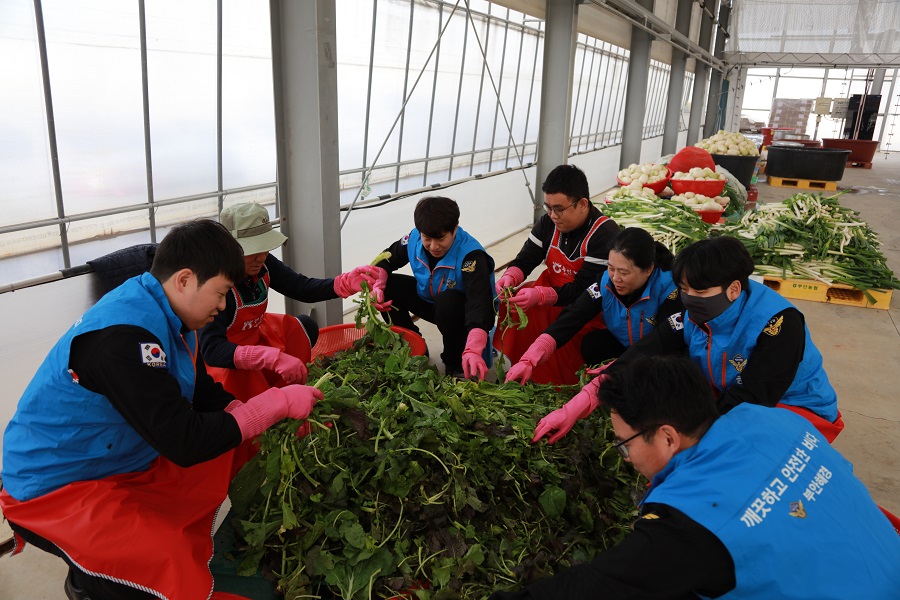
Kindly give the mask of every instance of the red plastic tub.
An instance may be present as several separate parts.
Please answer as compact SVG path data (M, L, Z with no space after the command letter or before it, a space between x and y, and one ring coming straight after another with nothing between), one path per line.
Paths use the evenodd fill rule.
M324 327L319 330L319 336L311 354L313 359L318 356L329 356L337 352L351 348L353 343L364 336L366 332L365 328L357 328L354 323L350 323ZM423 337L413 331L397 326L392 326L391 330L401 335L404 340L411 346L411 356L421 356L425 354L427 346Z
M871 163L880 141L874 140L842 139L830 138L823 138L822 143L822 148L830 148L850 150L851 152L847 159L848 163Z
M693 180L672 178L669 183L676 194L682 194L686 192L692 192L712 198L720 196L726 184L726 179Z

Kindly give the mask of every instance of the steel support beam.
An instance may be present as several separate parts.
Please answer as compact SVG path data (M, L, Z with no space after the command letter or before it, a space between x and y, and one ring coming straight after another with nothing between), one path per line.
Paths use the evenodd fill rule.
M672 50L672 60L664 124L664 132L661 151L663 155L672 154L677 151L679 126L682 110L682 101L687 58L687 54L673 45ZM678 0L675 29L687 38L689 31L693 4L693 0Z
M633 163L641 163L640 157L643 138L643 127L646 108L646 102L650 61L650 47L653 40L653 35L637 27L632 27L630 55L628 65L628 75L627 88L623 121L623 137L619 168L624 168ZM644 8L652 12L654 0L639 0L639 4Z
M722 120L719 116L724 116L722 98L723 90L727 90L727 86L723 87L723 73L713 69L710 76L704 132L704 136L708 137L714 134ZM729 3L721 2L719 9L715 44L714 57L721 59L724 50L727 34L728 25L730 18L731 7Z
M695 77L693 85L690 116L686 141L686 145L694 145L701 137L702 118L705 98L708 73L708 67L705 63L696 62L694 71ZM713 20L710 12L702 9L700 31L698 41L701 47L710 50ZM711 11L715 9L717 0L707 0L701 3L701 9L705 6Z
M544 42L543 69L536 173L538 182L543 182L552 169L567 162L570 146L570 122L574 57L577 38L576 30L578 7L578 0L546 0L546 32ZM543 214L543 195L538 188L534 193L534 219L535 223Z
M277 162L277 179L282 232L290 238L283 251L284 262L295 270L311 277L332 277L342 272L339 203L338 123L337 98L335 0L270 0ZM339 324L343 319L341 299L315 304L310 314L321 325ZM299 302L285 298L288 314L299 314L303 311Z

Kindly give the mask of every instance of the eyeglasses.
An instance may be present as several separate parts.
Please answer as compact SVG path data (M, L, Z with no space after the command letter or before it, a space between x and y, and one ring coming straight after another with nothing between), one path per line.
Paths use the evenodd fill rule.
M628 459L630 454L629 449L625 444L646 433L653 428L647 428L620 442L614 444L614 448L620 453L622 457Z
M548 214L552 213L556 216L561 216L567 210L577 205L580 201L579 199L573 203L569 205L562 208L558 206L551 206L545 203L543 205L544 209Z

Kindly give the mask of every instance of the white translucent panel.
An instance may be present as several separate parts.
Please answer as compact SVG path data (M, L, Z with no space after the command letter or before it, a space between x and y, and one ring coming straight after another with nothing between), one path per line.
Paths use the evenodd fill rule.
M763 121L767 121L775 86L775 74L772 69L749 69L743 93L743 112L750 110L759 111L765 111L766 117Z
M119 250L140 244L146 244L151 242L150 234L147 225L146 212L138 217L143 223L143 227L129 228L116 233L84 241L77 242L69 240L70 261L73 266L85 264L89 261ZM85 230L103 228L104 222L99 219L86 220L81 224ZM132 213L126 213L118 217L128 218Z
M276 180L276 146L269 8L268 0L228 0L223 3L223 57L222 108L223 184L226 189L272 182Z
M116 0L82 0L76 3L65 0L44 0L43 8L63 196L66 213L71 215L147 201L142 100L141 65L139 46L138 4Z
M276 188L273 186L259 189L227 194L223 201L223 209L238 204L252 202L264 205L269 208L270 216L274 217L275 212Z
M182 203L158 207L155 214L157 230L157 240L161 241L171 228L179 224L196 219L206 218L218 221L218 197L213 197Z
M61 250L60 230L58 226L49 226L29 230L0 234L0 281L0 285L48 274L65 268Z
M813 79L782 76L779 81L777 89L777 96L780 98L813 99L819 97L822 89L822 84L821 79ZM794 73L798 72L795 68Z
M154 200L187 196L217 190L217 123L216 119L217 67L217 4L215 0L198 0L190 3L177 0L151 0L146 3L148 81L154 194Z
M0 6L0 96L0 167L3 174L0 178L0 226L29 222L57 216L56 203L53 188L38 46L36 40L33 3L29 0L4 0Z

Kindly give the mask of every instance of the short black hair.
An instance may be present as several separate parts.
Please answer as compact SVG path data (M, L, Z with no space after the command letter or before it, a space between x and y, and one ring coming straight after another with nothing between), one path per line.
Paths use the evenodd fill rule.
M636 227L629 227L620 231L613 239L610 250L621 254L639 268L645 270L654 265L663 270L670 270L674 256L663 244L654 240L646 230Z
M196 275L199 286L220 274L233 282L242 281L246 276L243 250L228 230L216 221L208 219L199 219L175 226L170 230L157 248L150 272L159 282L164 282L181 269L188 268Z
M454 232L459 224L460 211L457 203L451 198L436 196L422 198L417 204L414 211L414 223L417 230L428 237L439 238L445 234Z
M739 281L743 290L748 290L749 278L755 268L754 262L744 244L736 238L725 236L719 236L695 242L678 253L673 264L672 273L674 282L679 286L687 284L693 289L703 290L719 286L725 288L734 281Z
M648 430L644 437L649 440L658 427L667 424L673 427L684 435L699 439L719 416L711 387L696 365L685 356L659 355L642 355L626 366L611 373L601 386L598 394L600 401L616 412L624 422L636 431Z
M586 176L583 171L574 165L563 164L556 167L549 173L542 185L542 191L547 194L551 194L562 193L574 202L576 202L583 198L590 199L589 187Z

